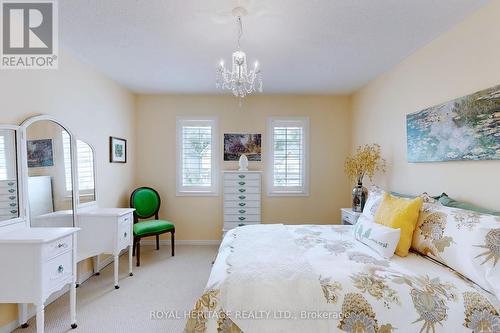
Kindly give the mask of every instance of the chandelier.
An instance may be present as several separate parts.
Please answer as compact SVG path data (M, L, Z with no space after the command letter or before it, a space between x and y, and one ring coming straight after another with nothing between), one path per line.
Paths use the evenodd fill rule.
M242 16L246 15L246 10L240 6L231 11L236 18L238 29L237 50L232 55L232 65L231 70L227 69L226 68L222 59L217 69L216 88L231 90L234 96L239 97L241 103L241 99L255 91L262 92L262 76L257 60L254 64L254 68L252 70L248 70L247 59L245 52L242 51L240 47L240 41L243 34Z

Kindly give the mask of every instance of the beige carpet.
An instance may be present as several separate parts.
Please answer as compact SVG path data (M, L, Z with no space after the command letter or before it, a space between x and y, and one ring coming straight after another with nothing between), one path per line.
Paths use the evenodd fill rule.
M170 257L170 250L169 246L163 246L158 252L150 246L142 246L141 251L141 268L134 267L134 277L128 277L128 255L121 256L120 265L120 289L114 290L112 264L103 269L100 276L93 276L77 289L77 313L78 329L70 330L69 313L69 294L64 295L50 305L46 307L46 317L45 328L47 333L71 332L108 333L117 332L121 333L134 332L166 332L179 333L183 331L185 319L170 319L154 320L150 319L151 311L177 311L182 318L185 311L191 310L196 300L202 293L209 276L213 260L217 251L217 246L176 246L176 257ZM34 318L27 329L17 329L14 333L35 333Z

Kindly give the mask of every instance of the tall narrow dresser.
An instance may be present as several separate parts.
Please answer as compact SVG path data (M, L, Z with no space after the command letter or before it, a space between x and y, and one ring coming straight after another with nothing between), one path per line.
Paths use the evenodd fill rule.
M223 171L224 203L223 204L224 214L223 237L227 231L234 228L251 224L257 224L261 223L261 171Z

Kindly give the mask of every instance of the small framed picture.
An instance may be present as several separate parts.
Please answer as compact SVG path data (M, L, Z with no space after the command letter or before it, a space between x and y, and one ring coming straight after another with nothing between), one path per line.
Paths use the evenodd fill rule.
M110 162L113 163L126 163L127 161L127 143L125 139L114 137L110 137Z

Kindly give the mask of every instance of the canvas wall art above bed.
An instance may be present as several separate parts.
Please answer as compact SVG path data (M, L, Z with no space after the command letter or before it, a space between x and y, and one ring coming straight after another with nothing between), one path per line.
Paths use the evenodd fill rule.
M407 115L407 156L409 162L428 162L462 160L500 160L500 85L495 87L487 89L414 113Z

